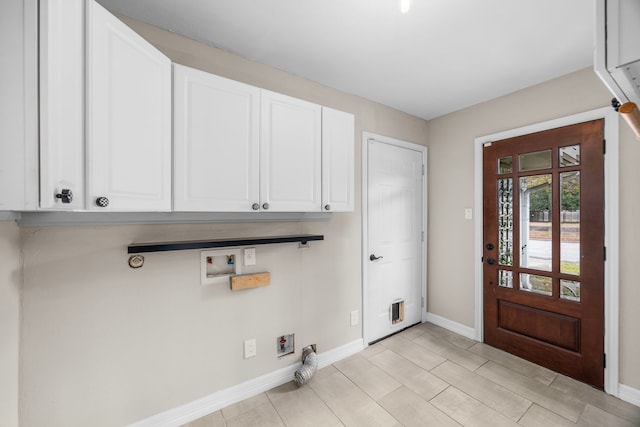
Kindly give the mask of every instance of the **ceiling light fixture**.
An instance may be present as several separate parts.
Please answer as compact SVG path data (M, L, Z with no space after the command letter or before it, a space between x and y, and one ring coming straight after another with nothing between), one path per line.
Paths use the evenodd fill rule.
M404 14L408 13L410 11L412 4L413 0L399 0L399 8L401 13Z

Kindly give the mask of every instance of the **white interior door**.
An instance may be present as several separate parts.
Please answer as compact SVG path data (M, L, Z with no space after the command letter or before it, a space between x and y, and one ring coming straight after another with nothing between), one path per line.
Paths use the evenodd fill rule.
M421 321L421 313L424 264L426 260L423 255L424 223L424 161L426 154L426 148L411 149L412 144L399 145L370 138L367 142L367 210L366 279L364 300L365 306L365 340L370 343Z

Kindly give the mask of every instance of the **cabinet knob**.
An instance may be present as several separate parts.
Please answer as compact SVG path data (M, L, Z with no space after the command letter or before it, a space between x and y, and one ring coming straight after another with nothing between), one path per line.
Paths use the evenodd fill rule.
M331 209L331 206L328 204L324 206L324 209L328 211L332 210Z
M269 208L269 203L263 203L262 207L264 210L268 210Z
M107 207L109 203L109 199L106 197L100 197L96 198L96 205L103 208Z
M63 189L62 188L61 193L56 194L56 198L61 200L62 203L67 204L72 202L73 200L73 194L71 190L69 189Z
M258 203L253 203L252 208L255 211L259 210L260 207Z

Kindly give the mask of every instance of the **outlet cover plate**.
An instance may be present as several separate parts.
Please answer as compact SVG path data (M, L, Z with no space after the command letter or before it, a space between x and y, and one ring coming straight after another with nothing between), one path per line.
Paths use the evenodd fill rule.
M353 310L355 311L351 311L350 316L350 322L351 326L355 326L358 325L359 318L358 314L358 310Z
M257 353L256 339L254 338L244 341L244 359L255 357Z
M256 263L256 252L255 248L245 248L244 251L244 265L247 266L255 265Z

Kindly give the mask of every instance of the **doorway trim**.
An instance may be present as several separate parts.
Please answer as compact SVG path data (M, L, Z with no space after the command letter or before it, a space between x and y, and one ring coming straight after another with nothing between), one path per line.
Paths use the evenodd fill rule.
M610 107L606 107L539 123L475 138L474 143L474 207L476 212L474 227L475 260L474 267L475 297L475 334L478 341L483 342L483 289L482 276L483 211L482 190L483 186L482 165L482 146L486 143L598 119L604 119L604 137L606 141L605 168L605 242L606 250L605 273L605 306L604 310L605 328L604 346L606 357L606 366L604 374L604 386L607 393L617 397L619 393L619 321L618 317L619 297L619 176L618 172L619 156L619 129L618 114Z
M423 202L422 228L424 235L421 246L422 255L421 278L421 296L422 300L421 309L421 314L422 322L426 321L427 314L426 310L427 306L426 288L427 266L427 205L427 168L428 152L427 147L417 144L365 131L362 131L362 153L361 162L362 176L361 195L362 217L362 227L361 232L362 236L361 257L362 287L362 334L365 347L371 340L369 339L368 310L366 303L366 296L369 290L368 277L368 236L367 232L368 228L368 141L371 139L398 147L414 150L422 153L422 159L425 170L422 181L423 190L422 194Z

